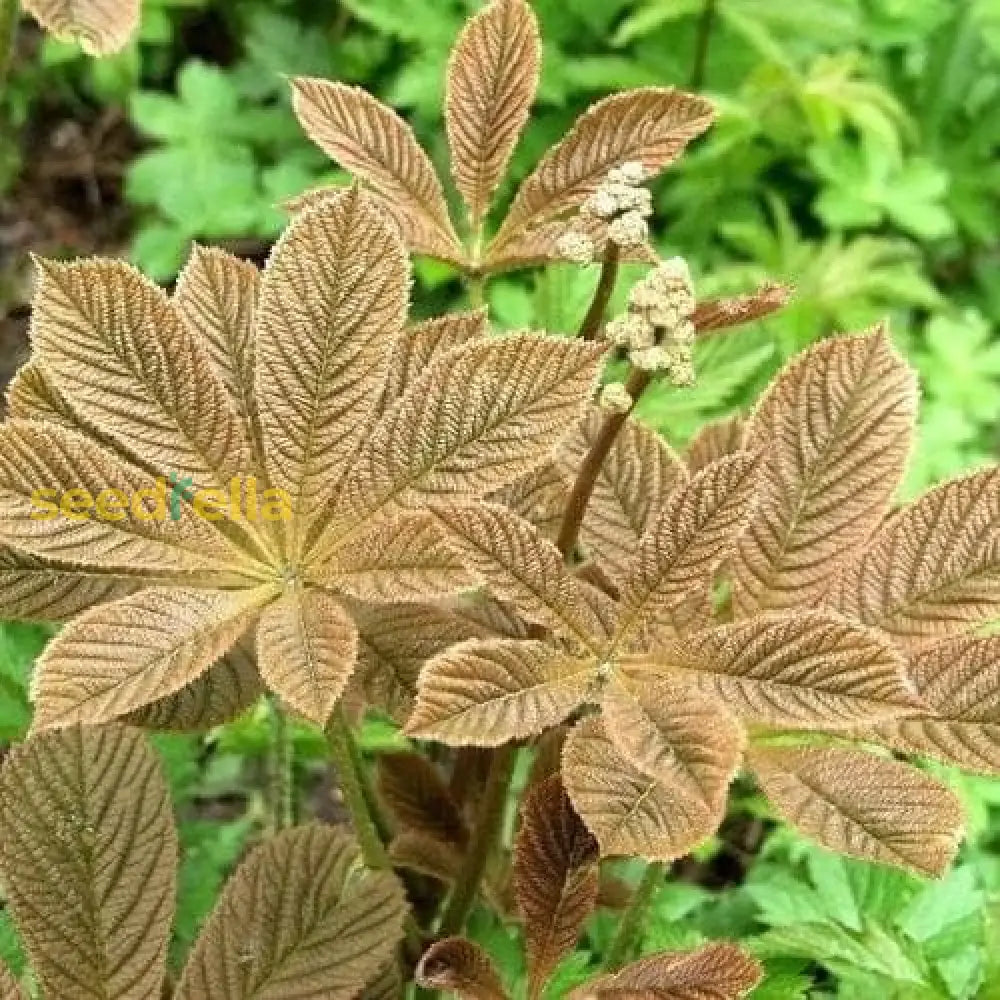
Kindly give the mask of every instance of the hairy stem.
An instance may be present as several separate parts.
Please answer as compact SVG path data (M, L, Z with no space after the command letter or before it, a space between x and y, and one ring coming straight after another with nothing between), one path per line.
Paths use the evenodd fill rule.
M470 275L467 280L467 291L470 308L475 309L481 308L485 303L485 290L486 280L485 275Z
M600 429L596 438L581 465L566 504L556 544L565 559L570 560L576 544L583 519L602 466L628 416L628 412L609 414ZM648 386L651 380L649 373L634 368L625 385L634 402Z
M666 866L660 862L648 864L641 880L635 891L627 909L620 921L616 935L607 953L605 960L605 967L608 972L617 971L630 960L635 950L636 940L654 891L661 884Z
M359 754L342 709L339 704L325 730L331 757L336 768L344 803L350 817L366 866L372 869L385 869L391 866L379 828L381 824L374 819L370 805L374 805L374 795L369 791L366 795L365 786L366 782Z
M470 844L442 919L438 933L441 938L461 933L474 901L488 862L499 837L516 756L516 747L510 744L498 749L494 754Z
M268 699L271 722L271 738L270 755L268 763L269 801L270 821L272 830L276 832L293 826L295 822L293 760L291 736L286 714L274 696Z
M716 0L705 0L697 28L694 57L690 79L690 89L697 91L701 89L705 80L710 42L716 16Z
M620 252L618 246L609 239L606 243L600 276L594 298L582 323L579 334L585 340L595 340L599 334L618 276L620 261Z

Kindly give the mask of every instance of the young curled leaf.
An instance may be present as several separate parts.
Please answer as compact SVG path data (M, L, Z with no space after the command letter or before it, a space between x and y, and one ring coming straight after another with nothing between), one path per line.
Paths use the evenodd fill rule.
M961 803L946 786L906 764L870 754L838 748L762 747L753 749L747 758L765 793L783 818L829 849L863 859L898 866L924 875L941 876L954 857L964 827Z
M261 998L295 997L304 1000L352 1000L391 957L401 938L406 904L401 886L389 871L370 872L363 867L358 846L348 834L330 827L309 825L282 832L256 848L230 880L195 945L176 991L176 1000L257 1000Z
M815 603L829 587L837 566L849 560L878 526L901 477L911 443L917 399L915 375L893 348L886 330L879 328L868 335L832 338L818 344L793 361L772 386L749 424L749 446L762 454L761 500L733 560L733 606L744 617L758 610L779 609Z
M97 729L76 727L39 735L12 750L0 774L0 868L8 901L26 945L31 965L46 1000L147 1000L160 996L174 904L177 846L168 790L155 755L137 730L116 726Z
M647 956L625 967L615 974L598 978L570 994L571 1000L624 1000L642 997L652 1000L738 1000L748 994L760 981L763 972L755 960L736 946L725 942L716 942L690 952L664 952Z
M475 640L457 645L433 658L420 674L416 707L405 728L408 735L419 738L433 739L456 746L496 746L539 733L560 722L588 696L596 675L597 662L584 661L544 642L528 640Z
M792 291L788 286L767 282L754 292L744 295L709 300L698 303L691 321L700 335L712 333L759 320L780 310L788 303Z
M437 942L428 949L422 957L415 974L418 985L430 990L445 990L454 994L462 1000L507 1000L507 995L494 964L488 955L478 944L463 938L451 937Z
M584 923L596 906L598 890L598 844L574 810L558 775L553 775L529 791L522 806L521 825L515 844L513 874L515 898L524 924L528 962L528 998L539 996L549 976L564 956L574 949Z
M468 207L471 229L476 230L489 207L492 195L501 180L519 136L527 120L537 86L540 63L540 44L536 19L526 0L492 0L480 13L468 21L452 52L447 75L445 121L455 182Z
M722 819L722 807L709 808L703 797L690 794L690 784L675 783L666 772L663 781L639 771L615 747L599 717L591 716L577 724L568 736L563 753L563 781L574 807L598 841L602 855L640 856L652 861L671 861L687 853L713 833Z

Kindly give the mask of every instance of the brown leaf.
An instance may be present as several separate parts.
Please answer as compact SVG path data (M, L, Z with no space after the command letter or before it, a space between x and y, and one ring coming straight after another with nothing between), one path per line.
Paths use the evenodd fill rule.
M668 785L677 787L693 798L702 800L711 812L724 808L729 785L739 768L745 741L745 730L725 708L686 684L675 682L631 683L619 678L604 688L601 704L605 731L618 751L639 771Z
M581 528L580 537L585 547L618 583L626 575L641 537L650 528L661 505L686 476L683 466L675 454L655 431L630 418L619 431L597 477ZM579 426L563 443L558 456L561 469L568 482L573 482L605 422L606 414L592 406Z
M0 540L37 556L82 568L139 576L217 570L246 561L207 520L196 516L188 504L179 504L177 521L167 509L167 497L171 490L77 432L51 424L35 421L7 420L0 428ZM136 508L146 499L149 518L133 516ZM103 509L108 516L96 516Z
M748 756L748 765L757 773L762 789L783 818L829 849L871 861L894 865L926 875L942 875L954 856L963 830L962 804L949 789L922 772L900 762L840 748L806 748L755 748Z
M202 675L221 656L231 648L274 593L268 586L252 590L219 591L187 589L147 589L110 604L100 605L71 621L48 646L38 662L33 684L36 731L82 723L95 724L106 722L173 694Z
M571 1000L594 998L601 1000L623 1000L643 997L658 1000L737 1000L751 991L761 979L762 969L754 959L736 946L726 942L714 942L691 952L662 952L648 956L628 965L615 974L601 977L570 993Z
M28 995L22 988L12 973L4 963L0 960L0 1000L29 1000Z
M514 893L523 923L528 964L527 997L538 997L548 978L564 956L573 950L585 922L596 906L598 883L598 844L575 812L558 776L554 775L530 790L521 807L521 825L515 842L513 866Z
M1000 470L990 469L934 488L888 519L852 565L847 566L829 595L829 603L851 617L880 628L906 647L967 630L972 625L995 617L1000 606Z
M251 644L242 641L197 679L175 693L148 705L124 717L123 721L150 730L177 732L203 732L211 728L230 722L254 704L264 691Z
M741 416L732 416L703 426L689 444L684 457L689 470L692 476L707 466L724 458L747 449L747 425Z
M535 526L543 536L551 541L556 537L562 518L568 495L567 484L554 461L546 461L526 475L486 497L489 501L504 505Z
M835 338L820 343L796 359L778 378L750 421L749 446L760 451L764 460L760 503L733 561L733 602L738 615L748 615L758 609L778 609L815 603L829 587L837 566L857 552L885 514L908 455L916 410L916 386L913 373L892 347L885 328L867 335Z
M133 592L141 585L139 581L102 572L90 574L71 564L36 557L9 546L0 546L0 618L54 622L65 621L95 605L116 600Z
M367 431L388 366L388 356L402 329L408 304L409 266L394 228L372 201L353 190L297 216L276 245L263 276L259 300L256 386L270 485L287 491L294 520L294 554L301 554L309 525L316 519Z
M484 495L525 475L542 463L576 419L595 382L604 351L602 346L533 334L520 334L494 340L472 342L434 361L409 388L397 405L381 420L359 456L342 498L352 511L346 527L334 525L316 547L316 556L335 546L369 518L372 510L393 501L423 505L432 500L448 501Z
M436 740L456 746L498 746L509 741L534 735L560 722L586 698L596 675L596 663L574 657L540 641L500 640L474 640L460 644L434 657L420 674L416 706L405 731L413 737Z
M140 0L115 0L109 3L104 0L24 0L24 8L35 17L44 28L60 40L77 42L88 56L105 56L122 50L138 27L140 15Z
M379 410L383 413L404 394L408 386L437 358L472 341L485 340L488 328L486 309L447 315L415 324L406 329L394 345L390 358Z
M922 706L907 678L903 659L879 633L823 612L803 611L762 615L746 622L717 627L668 642L644 659L659 676L676 677L697 685L706 696L714 699L745 720L766 725L795 728L847 729L913 713Z
M288 591L261 613L256 635L257 653L260 672L267 685L292 707L313 722L324 726L345 688L356 664L358 641L356 628L351 617L337 600L322 590L296 588Z
M700 301L691 319L696 329L702 335L728 329L764 318L784 308L791 296L792 289L784 285L767 282L750 294Z
M32 968L46 1000L149 1000L160 995L174 903L177 845L169 794L155 755L138 731L111 725L102 729L73 729L40 735L11 750L0 774L0 866L9 904L27 948Z
M349 546L338 550L316 575L319 582L359 600L384 603L428 600L458 593L474 586L475 582L434 517L427 512L413 511L382 522L358 538Z
M715 115L709 101L669 88L644 88L613 95L593 105L576 123L568 135L542 159L535 170L522 184L502 226L489 250L487 266L499 262L509 244L527 230L533 230L577 207L605 180L610 170L627 162L640 161L650 173L658 173L677 158L688 143L707 129Z
M57 388L52 377L37 359L32 359L19 369L7 387L7 416L20 419L42 420L75 428L78 426L78 419L65 397Z
M493 962L480 945L463 938L450 937L436 942L424 953L415 973L417 983L425 989L444 990L454 993L462 1000L507 1000L507 995Z
M255 346L254 326L260 285L260 274L253 262L241 260L218 248L205 248L195 244L189 261L178 277L174 301L183 318L205 347L216 372L228 391L231 404L243 422L247 440L259 447L255 422L254 376Z
M419 146L409 125L394 111L360 88L313 78L300 77L293 80L294 107L299 120L310 139L337 163L368 183L382 204L401 229L405 242L412 250L458 264L462 264L464 253L450 222L441 184L428 157Z
M927 711L919 717L898 719L880 726L874 731L877 737L897 750L934 757L965 769L986 774L1000 774L1000 637L956 636L920 649L911 656L907 672Z
M401 724L405 722L413 710L419 673L426 661L439 652L464 640L489 635L486 628L434 605L407 604L403 605L354 606L351 610L359 632L358 669L366 699Z
M574 807L599 842L602 855L635 855L657 861L671 861L687 853L715 831L722 818L722 809L710 810L702 799L690 795L684 786L660 781L641 772L620 754L609 738L600 718L591 716L576 725L567 739L563 756L563 781Z
M622 584L620 641L647 626L673 626L683 619L683 609L697 595L704 606L710 606L712 579L720 564L734 551L741 533L754 510L759 479L759 459L755 454L739 453L708 466L689 481L682 483L660 508L655 521L638 545L629 574Z
M165 474L192 478L196 487L228 486L230 477L247 470L250 446L240 421L200 339L190 330L164 292L123 261L95 259L66 263L38 260L40 280L34 303L31 336L36 355L74 409L117 441Z
M472 506L435 508L435 512L447 530L447 540L461 560L497 597L514 605L520 614L572 639L585 649L598 653L600 646L600 625L589 612L589 607L580 595L581 587L569 572L559 551L530 524L505 507L483 503Z
M463 851L452 842L440 840L428 834L411 830L407 830L395 836L388 848L388 853L394 867L402 867L430 877L446 885L450 885L458 878L462 868L463 858Z
M378 758L378 785L379 791L399 825L407 831L422 833L461 848L467 843L469 831L459 808L438 769L426 757L416 753L397 752L380 754Z
M470 227L475 232L489 208L494 191L502 179L514 147L527 120L538 83L541 55L537 21L526 0L494 0L467 23L453 50L448 69L445 108L445 121L455 182L468 207Z
M341 830L313 824L285 831L266 841L252 853L229 882L196 943L176 991L176 1000L267 1000L284 996L307 1000L352 1000L387 962L401 939L406 906L401 886L389 871L369 872L363 867L356 842Z

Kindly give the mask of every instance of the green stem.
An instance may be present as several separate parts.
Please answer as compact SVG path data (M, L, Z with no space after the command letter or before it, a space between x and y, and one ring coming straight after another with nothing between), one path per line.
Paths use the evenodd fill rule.
M272 830L276 832L293 826L295 822L293 758L291 736L286 715L275 697L268 700L271 718L271 741L269 767L269 806Z
M702 87L705 80L710 41L716 14L716 0L705 0L698 24L693 65L690 80L690 90L699 91Z
M470 307L475 310L482 308L485 304L485 292L486 280L485 275L474 274L469 276L467 280L467 290Z
M344 803L352 822L365 864L369 869L385 869L391 867L379 829L379 824L373 818L365 788L365 781L359 753L341 707L339 704L325 730L331 758L336 768Z
M666 866L661 862L649 864L619 924L617 933L607 953L605 960L605 967L608 972L614 972L630 961L635 949L638 933L654 892L662 881Z
M10 66L13 60L19 16L19 0L0 0L0 92L4 88Z
M495 751L472 838L440 924L438 936L442 938L460 934L475 900L478 888L499 837L516 757L516 747L511 743Z
M620 263L620 252L618 246L609 239L606 244L597 290L580 328L579 335L582 339L589 340L597 339L617 280Z

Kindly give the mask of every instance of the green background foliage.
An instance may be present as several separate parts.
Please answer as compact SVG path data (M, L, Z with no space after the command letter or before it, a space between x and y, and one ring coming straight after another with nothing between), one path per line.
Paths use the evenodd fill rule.
M663 83L696 88L717 101L717 126L656 187L658 247L689 259L700 296L741 291L769 278L795 285L795 301L781 314L735 335L701 343L696 387L652 392L640 412L678 445L710 419L749 408L760 388L791 355L823 334L890 319L897 343L921 373L921 429L905 490L910 496L931 482L997 458L1000 430L1000 0L534 0L545 42L543 76L533 124L517 152L505 195L590 102L616 89ZM116 196L125 208L127 254L157 279L171 281L194 238L262 257L283 223L280 200L343 176L305 139L290 110L286 74L317 75L363 85L403 112L438 165L446 161L440 117L447 50L476 0L146 0L141 33L119 56L98 62L25 26L7 85L0 94L0 192L8 207L22 197L33 142L61 113L91 123L110 110L127 124L130 152ZM707 845L691 865L736 872L719 888L686 868L654 900L643 948L685 947L716 936L743 940L769 968L755 1000L1000 998L1000 784L951 773L974 818L956 870L939 885L825 854L777 827L754 795L734 796L727 824L753 836L744 858L726 837ZM184 855L173 962L178 965L227 873L265 822L258 777L267 765L268 721L264 708L209 736L157 739L178 806ZM498 279L488 290L494 319L503 326L573 330L591 297L597 273L556 265L544 271ZM0 745L23 737L30 720L27 690L32 664L50 631L5 624L0 627ZM547 996L556 1000L593 971L612 933L613 916L603 911L590 924L583 947L563 963ZM521 958L514 930L481 911L471 930L490 949L516 993ZM417 308L428 315L458 303L465 292L447 267L419 262ZM323 741L304 726L295 733L295 771L300 793L322 797ZM368 720L362 739L368 751L402 742L391 725ZM18 941L0 909L0 956L20 970ZM0 316L18 303L0 282Z

